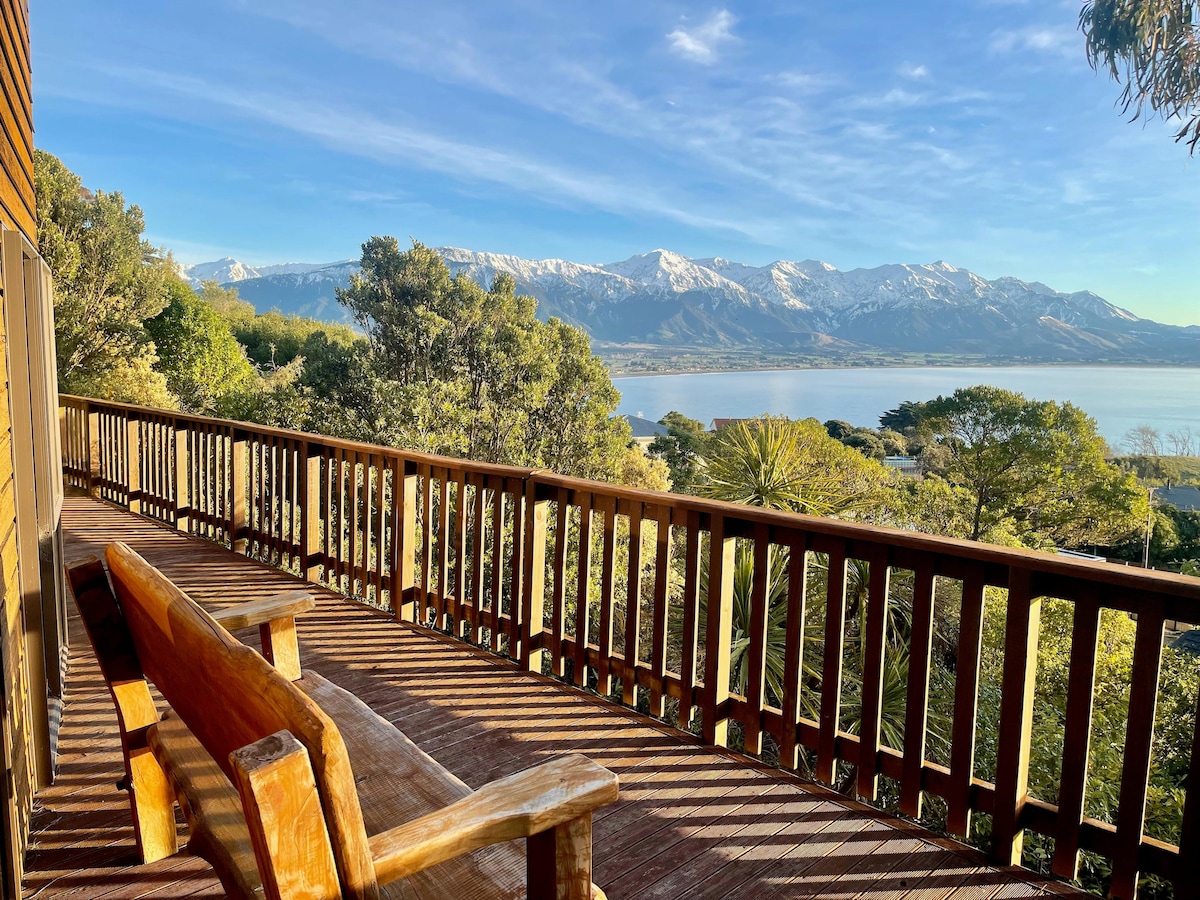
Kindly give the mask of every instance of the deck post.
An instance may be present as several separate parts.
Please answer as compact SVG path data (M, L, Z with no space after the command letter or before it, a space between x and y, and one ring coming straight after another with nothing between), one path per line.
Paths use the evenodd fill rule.
M522 666L533 672L541 673L544 651L533 648L533 640L543 634L545 607L545 576L548 500L537 498L537 483L531 478L525 481L525 510L526 521L524 539L522 594L520 601L523 610L522 617L520 658Z
M705 655L705 700L702 712L702 731L704 742L718 746L725 746L728 738L728 718L719 711L730 699L730 676L733 606L733 587L735 563L735 539L726 536L724 516L713 514L710 535L710 559L707 604L707 621Z
M142 506L141 483L141 467L140 420L136 413L126 412L126 476L127 502L129 511L140 515Z
M101 428L99 411L93 408L89 400L84 400L82 413L86 424L85 440L87 457L85 478L88 495L99 500L101 496L101 480L103 471L101 461Z
M231 457L229 471L231 501L229 531L232 551L245 555L249 546L248 521L247 515L248 445L247 433L235 428L231 435Z
M1031 570L1012 567L1009 576L997 758L1004 761L997 769L992 842L993 856L1003 865L1020 865L1023 843L1022 814L1026 805L1030 755L1041 602L1037 595Z
M398 620L412 622L416 620L418 613L415 595L418 497L418 480L416 462L397 460L393 468L393 533L392 546L393 560L391 568L392 585L391 590L393 613Z
M174 506L176 529L185 533L190 532L191 520L191 497L189 481L189 429L176 419L174 430Z
M309 582L319 582L321 573L320 555L321 541L321 482L322 462L321 445L311 441L305 441L302 445L302 454L299 469L301 505L300 514L300 539L301 553L300 568Z

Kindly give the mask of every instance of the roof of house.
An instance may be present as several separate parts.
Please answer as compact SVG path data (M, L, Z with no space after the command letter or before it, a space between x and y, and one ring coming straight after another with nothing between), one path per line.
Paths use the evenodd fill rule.
M1155 498L1162 502L1183 510L1200 511L1200 488L1193 486L1176 486L1168 488L1157 488L1154 493Z
M1196 655L1200 655L1200 630L1193 629L1182 633L1175 639L1171 646L1175 649Z
M709 430L714 432L718 431L727 426L748 420L744 418L715 418L710 422Z
M669 433L667 427L657 422L635 416L624 416L631 428L632 434L634 438L652 438L661 435L665 435Z

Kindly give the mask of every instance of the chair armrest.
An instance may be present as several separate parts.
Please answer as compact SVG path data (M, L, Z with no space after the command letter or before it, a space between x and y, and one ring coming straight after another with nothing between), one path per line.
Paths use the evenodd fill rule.
M259 625L262 654L285 677L292 681L298 680L302 675L295 623L295 616L315 609L315 599L308 591L294 590L257 601L248 602L211 613L217 622L229 631Z
M312 594L303 590L294 590L281 593L261 600L251 601L224 608L210 613L213 619L230 631L265 624L275 620L293 617L310 611L315 608L316 602Z
M583 756L568 756L493 782L456 803L368 839L378 883L385 884L488 845L531 836L587 815L593 810L615 800L618 795L618 776Z

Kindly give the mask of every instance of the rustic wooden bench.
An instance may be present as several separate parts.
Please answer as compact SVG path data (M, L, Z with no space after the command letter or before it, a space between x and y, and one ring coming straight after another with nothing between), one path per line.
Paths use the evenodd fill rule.
M280 898L551 898L577 900L604 896L591 882L591 812L617 798L617 777L584 757L568 756L472 790L354 696L312 672L300 672L293 616L313 607L313 598L293 593L209 614L125 544L115 543L106 548L107 569L95 559L70 567L67 575L117 709L138 848L145 862L176 852L174 802L178 800L189 826L189 849L211 862L230 896ZM263 638L263 656L236 640L223 625L234 629L258 625ZM172 709L160 718L146 680L154 684Z

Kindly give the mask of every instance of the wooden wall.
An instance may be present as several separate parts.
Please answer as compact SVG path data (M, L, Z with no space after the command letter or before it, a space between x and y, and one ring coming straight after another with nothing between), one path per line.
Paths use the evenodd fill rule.
M20 897L20 880L34 789L51 778L45 646L42 639L40 568L37 556L21 550L17 508L29 505L37 490L29 479L14 478L14 435L26 446L32 435L14 432L14 411L35 402L28 395L29 376L15 380L14 369L29 371L30 357L26 315L26 264L22 259L19 274L1 266L4 315L0 320L0 345L5 349L0 390L0 610L0 669L3 679L0 738L4 769L0 790L3 836L0 846L3 879L0 896ZM10 241L15 238L36 257L36 220L33 180L33 139L28 12L27 0L0 0L0 224ZM31 588L39 594L35 610L28 603ZM44 353L38 351L39 367L44 365ZM17 460L23 455L24 447L16 449ZM51 666L58 668L57 652ZM25 530L38 524L25 522Z

